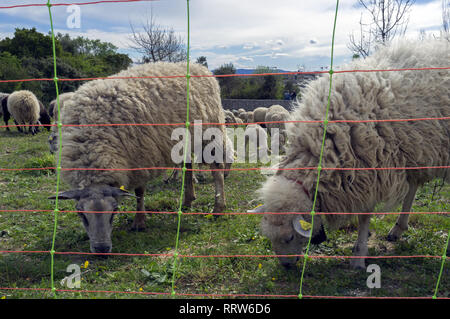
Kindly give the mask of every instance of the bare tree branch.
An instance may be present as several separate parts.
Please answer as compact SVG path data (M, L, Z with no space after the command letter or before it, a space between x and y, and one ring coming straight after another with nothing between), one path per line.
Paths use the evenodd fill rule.
M163 61L172 62L187 61L186 46L181 37L177 36L172 28L166 28L156 23L152 13L142 25L143 32L137 32L130 21L130 26L132 33L130 40L134 44L130 47L143 55L143 62L152 62Z
M358 0L359 4L369 13L370 19L370 23L364 24L361 16L360 23L360 36L357 41L353 34L349 36L350 42L348 45L349 49L355 53L363 57L367 57L371 51L371 46L374 42L377 45L384 45L396 37L403 35L406 31L409 20L408 14L411 7L415 0Z

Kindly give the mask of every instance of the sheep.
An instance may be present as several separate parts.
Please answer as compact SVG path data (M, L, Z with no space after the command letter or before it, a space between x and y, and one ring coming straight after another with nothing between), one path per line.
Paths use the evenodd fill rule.
M21 90L11 93L7 98L7 108L8 112L12 115L17 126L18 125L29 125L29 131L34 135L37 131L37 127L32 125L40 124L39 120L40 114L40 109L39 102L35 95L31 91L25 90ZM18 130L22 133L22 128L18 126ZM25 133L27 131L24 129Z
M239 117L242 119L243 123L253 123L253 112L249 111L250 112L245 112L241 113Z
M138 211L144 211L144 194L147 181L160 175L165 170L151 169L133 170L133 168L166 167L180 164L175 159L174 149L181 144L181 153L185 144L183 137L177 142L177 134L186 130L184 126L176 128L169 125L77 126L81 124L115 124L128 123L143 124L184 123L186 119L186 91L187 81L185 77L165 78L154 78L159 76L180 75L186 72L187 63L175 63L159 62L134 66L117 74L116 77L141 77L133 80L112 79L91 81L81 86L70 99L65 102L61 117L64 127L60 138L61 148L61 177L73 188L58 195L59 199L73 199L77 201L76 206L89 237L91 251L95 253L109 253L112 248L111 238L113 211L117 209L120 196L133 196L126 189L135 191ZM200 76L190 80L190 122L198 120L207 123L224 123L224 114L222 108L218 82L206 68L198 64L190 64L190 76ZM222 212L225 208L223 161L217 148L213 148L214 156L211 162L215 184L215 201L214 212ZM205 134L212 131L217 133L213 141L224 143L225 133L224 125L189 125L190 136L195 137L196 130ZM195 198L192 177L192 170L185 172L185 195L183 205L189 207ZM145 214L137 213L131 228L138 230L145 228ZM89 170L64 170L64 168L89 168ZM83 213L83 211L105 211L100 214ZM206 148L210 145L205 138L201 146ZM186 168L191 169L193 163L186 163ZM113 170L92 170L94 169L115 169Z
M290 117L290 113L286 109L280 105L273 105L267 109L265 118L265 122L276 122L289 121ZM283 150L287 141L286 128L286 123L266 123L266 128L268 129L268 133L272 135L273 134L278 132L279 144Z
M377 203L384 203L383 211L388 211L395 205L402 203L402 212L410 212L417 188L434 178L443 177L448 181L450 169L339 170L321 170L316 207L312 207L318 170L289 170L293 168L318 167L324 126L307 123L290 123L288 127L289 144L286 155L280 164L280 169L263 184L258 193L264 204L254 211L268 212L358 212L358 237L353 250L355 257L350 260L351 267L364 268L367 251L370 215ZM357 123L329 123L325 138L322 168L361 168L445 166L449 164L450 154L449 121L428 120L422 121L373 122ZM342 73L333 77L331 101L328 120L376 120L445 117L450 116L450 76L448 70ZM300 254L310 237L312 243L319 243L327 238L322 225L332 228L347 224L352 217L348 215L327 214L313 216L313 230L311 231L311 214L264 214L261 225L262 233L271 239L273 250L280 255ZM372 56L343 67L348 70L359 69L398 69L432 67L447 67L450 63L450 44L442 41L423 41L419 42L402 42L381 48ZM329 74L309 83L302 95L302 103L296 103L292 116L292 120L324 120L329 88ZM387 239L395 242L407 228L408 214L400 214ZM289 267L296 263L298 257L279 257L282 265Z
M245 148L246 150L248 145L249 149L248 151L249 155L249 162L255 162L258 160L264 163L268 160L268 143L266 130L262 128L259 124L251 124L246 127L244 134L245 142Z
M268 108L264 107L259 107L253 110L253 118L254 122L258 123L259 122L265 122L265 119ZM264 128L266 127L266 124L264 123L260 123L259 125Z
M231 111L227 110L224 110L225 118L225 123L236 123L236 119L234 115Z

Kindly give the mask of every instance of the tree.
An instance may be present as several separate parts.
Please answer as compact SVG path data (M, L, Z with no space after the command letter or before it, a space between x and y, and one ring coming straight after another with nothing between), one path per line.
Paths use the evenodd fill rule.
M37 59L40 58L44 58L53 55L52 40L51 36L37 32L35 28L29 29L21 28L23 29L15 28L14 38L6 38L0 41L0 52L8 52L20 59L21 57L31 56ZM60 44L56 43L55 46L57 56L61 55L62 49Z
M150 62L164 61L171 62L178 62L187 60L186 46L182 38L176 35L174 29L164 27L156 23L152 14L142 26L143 30L141 33L137 32L131 23L130 24L132 35L130 39L133 44L131 47L143 55L142 61L145 63Z
M360 33L358 38L353 33L349 36L350 40L348 47L351 51L364 58L370 55L373 42L376 45L383 45L387 43L397 36L404 35L407 27L410 9L415 0L358 0L358 2L369 14L370 23L364 23L362 15L360 21Z
M221 92L222 98L230 98L231 96L232 91L238 86L239 81L240 80L235 77L231 76L232 77L219 77L217 78L221 89ZM235 74L236 70L233 64L232 63L228 63L221 66L213 71L214 75L222 75Z
M197 58L196 63L200 64L206 67L207 68L208 68L208 64L205 56L201 56Z

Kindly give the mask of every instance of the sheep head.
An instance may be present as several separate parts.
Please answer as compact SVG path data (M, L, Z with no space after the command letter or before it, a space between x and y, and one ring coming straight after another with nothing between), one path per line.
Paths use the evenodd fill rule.
M99 186L92 186L84 188L62 192L58 194L58 199L63 200L73 199L77 201L76 208L89 237L90 241L90 250L94 253L110 253L112 249L112 243L111 238L113 218L118 207L118 201L121 196L135 196L121 189L105 185ZM55 199L57 196L52 196L48 199ZM103 213L94 213L96 212L105 212Z
M272 244L272 248L279 257L280 262L284 267L289 268L297 263L299 256L284 256L287 255L301 255L311 236L311 242L317 244L325 240L326 237L320 216L314 215L313 227L311 227L311 215L307 212L310 212L312 207L312 201L300 185L295 182L280 175L276 175L268 179L260 192L264 201L263 205L253 211L266 212L269 214L264 214L261 225L262 233L270 239ZM306 212L309 214L270 214L279 212Z

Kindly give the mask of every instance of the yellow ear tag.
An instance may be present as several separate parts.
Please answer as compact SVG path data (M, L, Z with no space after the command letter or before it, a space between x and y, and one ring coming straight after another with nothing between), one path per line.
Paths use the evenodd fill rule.
M307 231L311 229L311 223L307 222L303 220L299 220L300 224L302 229Z

